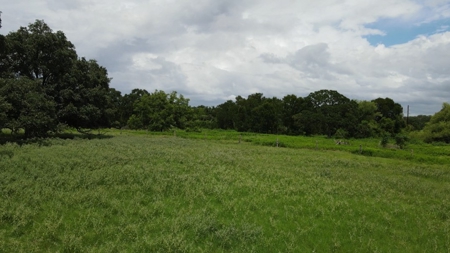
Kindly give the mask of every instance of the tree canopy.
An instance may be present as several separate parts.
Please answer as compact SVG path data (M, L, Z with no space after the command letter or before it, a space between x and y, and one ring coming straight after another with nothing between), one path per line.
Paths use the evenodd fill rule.
M68 40L62 31L53 32L47 24L40 19L26 27L21 27L16 31L0 38L0 55L2 56L0 64L0 106L5 108L0 117L0 127L10 128L14 133L18 129L24 129L27 137L44 136L56 129L58 124L64 124L78 129L106 127L110 125L110 115L113 110L109 95L109 85L110 79L105 68L99 66L95 60L87 60L77 56L74 45Z
M427 142L431 142L435 141L440 142L450 143L450 103L443 103L442 109L438 112L433 115L430 120L426 125L423 130L426 135L425 139Z

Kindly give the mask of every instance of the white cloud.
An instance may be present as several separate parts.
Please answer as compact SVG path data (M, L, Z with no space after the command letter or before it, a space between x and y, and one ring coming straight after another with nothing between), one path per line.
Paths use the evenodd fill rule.
M80 56L95 58L109 70L113 87L128 93L133 88L175 90L191 99L192 104L208 103L213 106L237 95L246 96L255 92L260 92L269 97L274 96L281 97L292 93L303 96L320 89L334 89L351 98L360 99L372 99L378 97L390 97L404 105L415 105L416 114L437 112L449 96L450 34L444 26L434 35L419 37L407 43L390 47L370 45L364 36L384 33L367 25L386 18L416 24L450 17L450 5L447 0L420 1L406 0L383 1L355 0L338 1L334 0L311 1L227 0L174 1L106 0L91 1L85 0L46 0L34 1L16 0L2 5L3 23L2 33L15 30L37 19L43 19L55 30L62 30L75 45Z

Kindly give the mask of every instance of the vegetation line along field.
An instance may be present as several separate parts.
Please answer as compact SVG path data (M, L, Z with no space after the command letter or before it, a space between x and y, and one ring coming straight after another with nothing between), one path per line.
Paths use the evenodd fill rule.
M407 161L359 156L344 152L318 152L314 150L277 148L251 145L245 142L240 144L180 138L169 136L119 135L110 138L96 139L50 139L45 145L9 143L1 146L0 175L0 251L33 252L50 251L85 252L137 251L158 252L301 252L305 251L328 252L444 252L449 250L450 206L450 171L447 165L425 165Z
M432 116L420 115L412 117L403 115L403 107L390 98L378 98L368 101L360 101L348 98L334 90L321 90L312 92L304 97L294 94L287 94L282 98L266 97L261 93L250 94L246 97L239 96L216 106L189 106L189 99L174 91L167 93L158 89L150 93L144 89L134 89L128 94L122 95L121 92L109 86L111 80L106 69L93 60L89 60L78 56L75 48L62 31L54 32L43 20L39 20L5 36L0 35L0 129L5 129L14 135L28 138L45 137L63 132L69 127L86 134L93 129L111 128L159 131L169 131L175 129L198 131L202 129L219 129L270 134L278 134L299 136L324 135L341 139L352 138L378 138L382 140L383 145L394 139L398 148L404 148L410 139L428 142L450 143L450 105L443 100L443 109Z

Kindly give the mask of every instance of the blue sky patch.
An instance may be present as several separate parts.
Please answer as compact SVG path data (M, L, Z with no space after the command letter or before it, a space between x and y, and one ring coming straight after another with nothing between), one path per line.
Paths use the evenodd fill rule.
M419 35L423 35L428 36L433 34L440 33L447 31L450 31L450 19L444 19L438 20L428 23L424 23L419 25L415 24L402 22L395 19L385 19L365 26L368 28L377 29L384 32L386 35L375 35L365 36L371 45L375 46L379 44L383 44L388 47L393 45L405 43L414 39Z

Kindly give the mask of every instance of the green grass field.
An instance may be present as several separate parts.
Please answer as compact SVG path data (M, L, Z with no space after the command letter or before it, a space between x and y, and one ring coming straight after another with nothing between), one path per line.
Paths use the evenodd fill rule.
M380 149L376 140L351 141L350 145L335 145L334 141L325 138L277 137L284 148L277 148L268 144L276 142L275 136L243 134L240 145L234 132L211 132L195 133L177 132L177 136L140 132L115 132L109 138L95 139L50 139L22 145L8 143L0 146L0 252L450 252L450 172L448 146L439 147L411 144L407 150ZM372 156L357 154L359 142L365 143L364 150L372 150ZM382 158L383 151L401 155ZM410 154L411 145L415 154Z
M139 130L137 131L132 130L124 131L107 129L103 131L109 135L122 135L147 136L151 135L166 136L174 136L191 139L212 140L236 143L242 142L246 142L258 145L276 147L278 142L278 147L283 147L299 149L342 151L374 157L391 158L398 160L405 160L425 164L435 164L450 165L450 145L441 143L427 144L415 139L410 140L402 150L395 145L395 141L391 138L386 148L380 147L380 138L340 140L346 142L342 146L335 143L340 139L329 138L322 136L307 137L303 136L294 136L248 133L241 133L230 130L206 130L204 129L200 132L188 132L180 130L173 132L151 132Z

